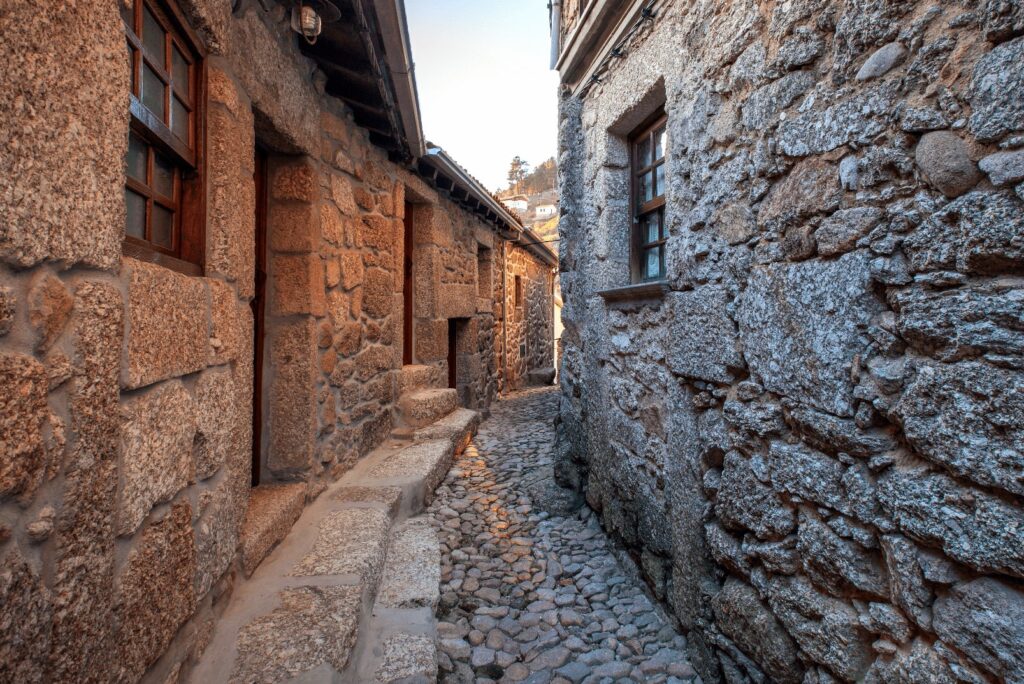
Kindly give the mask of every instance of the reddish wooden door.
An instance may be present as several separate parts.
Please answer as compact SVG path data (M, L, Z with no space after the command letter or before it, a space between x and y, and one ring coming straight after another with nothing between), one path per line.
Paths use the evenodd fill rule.
M250 304L252 309L254 324L254 334L252 423L253 431L252 460L252 485L256 486L260 483L262 443L262 419L263 413L262 396L264 341L265 322L264 318L267 278L266 244L268 197L267 169L268 161L266 152L257 146L256 150L254 179L256 194L255 229L255 294Z
M414 289L413 272L414 235L413 228L413 205L406 202L404 216L404 245L403 252L404 256L403 303L403 365L409 365L413 363L413 293Z

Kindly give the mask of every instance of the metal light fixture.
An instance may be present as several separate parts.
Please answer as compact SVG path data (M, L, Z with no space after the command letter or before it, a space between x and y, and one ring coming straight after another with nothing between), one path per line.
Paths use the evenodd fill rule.
M322 30L323 23L337 21L342 13L328 0L297 0L291 10L291 26L294 31L302 36L310 45L315 44Z

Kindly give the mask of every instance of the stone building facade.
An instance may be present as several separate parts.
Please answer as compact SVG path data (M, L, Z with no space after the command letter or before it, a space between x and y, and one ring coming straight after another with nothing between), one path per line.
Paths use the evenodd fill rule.
M692 661L706 682L1024 682L1024 451L1024 289L1024 6L1018 1L770 0L615 2L554 2L553 28L562 87L560 111L561 275L564 317L559 477L582 490L605 524L637 557L650 584L688 631Z
M327 25L315 51L290 29L285 3L140 0L39 4L15 0L0 10L0 54L5 64L0 119L0 569L0 681L175 681L200 655L232 591L287 531L304 506L394 430L403 377L412 374L433 387L456 387L466 407L485 409L500 390L552 356L539 351L504 374L500 337L512 345L537 333L528 325L504 330L508 269L530 275L527 297L549 297L554 257L544 251L513 246L523 229L506 210L439 149L422 144L414 87L399 62L405 26L398 2L340 2L342 19ZM166 212L174 212L171 248L155 249ZM173 157L166 194L156 179ZM382 101L353 102L364 91Z

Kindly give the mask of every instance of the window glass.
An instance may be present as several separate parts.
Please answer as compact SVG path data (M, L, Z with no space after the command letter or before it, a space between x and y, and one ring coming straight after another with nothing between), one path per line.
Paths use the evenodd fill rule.
M165 60L165 47L166 33L148 7L144 7L143 14L143 32L142 39L144 48L148 52L151 59L160 66L164 66Z
M173 226L174 216L173 212L158 204L154 203L153 205L152 228L151 241L155 244L168 249L173 248Z
M655 152L654 156L656 160L661 159L665 156L665 152L667 145L667 128L664 126L654 133L655 148Z
M146 199L132 190L126 189L125 194L127 214L126 229L127 234L136 238L145 239L146 213Z
M652 243L657 241L660 239L659 214L653 214L645 217L646 229L644 238L646 243Z
M171 128L172 132L179 138L187 144L189 142L188 138L189 132L189 115L188 111L182 102L176 97L172 97Z
M656 247L646 251L645 266L645 270L644 277L649 279L658 277L661 275L660 258L661 247Z
M638 168L645 168L651 164L651 156L650 141L646 138L637 143L637 162Z
M653 176L653 172L646 172L640 178L640 190L639 195L641 204L651 201L654 197Z
M665 194L664 164L657 166L655 171L656 177L654 194L658 197Z
M181 52L179 48L175 45L172 51L172 78L177 89L186 96L190 96L189 89L190 84L188 76L189 72L187 60Z
M142 69L143 73L142 80L142 103L163 121L166 120L164 109L164 83L160 78L148 65L144 64Z
M174 198L174 182L175 166L164 155L156 154L154 158L153 175L153 179L152 186L157 193L167 198Z
M132 134L129 137L128 152L126 158L126 172L128 176L142 183L147 183L147 167L148 145L136 135Z

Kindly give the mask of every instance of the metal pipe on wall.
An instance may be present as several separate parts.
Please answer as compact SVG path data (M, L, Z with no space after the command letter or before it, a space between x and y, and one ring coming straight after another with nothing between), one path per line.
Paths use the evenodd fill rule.
M561 24L562 16L560 0L552 0L549 4L551 31L551 46L550 69L555 69L558 61L561 45Z

